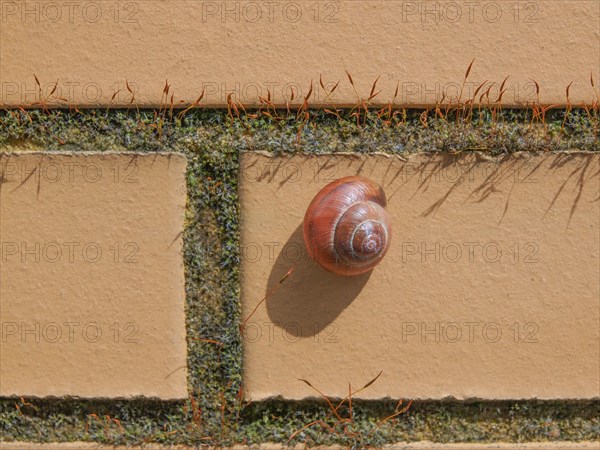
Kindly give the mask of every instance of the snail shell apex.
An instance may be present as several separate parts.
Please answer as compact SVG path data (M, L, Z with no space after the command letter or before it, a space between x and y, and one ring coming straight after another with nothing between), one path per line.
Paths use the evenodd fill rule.
M303 234L308 253L323 268L340 275L357 275L369 271L380 262L389 248L392 231L390 218L385 209L387 202L383 189L376 183L366 178L358 176L351 176L336 180L323 188L313 199L306 212L303 224Z

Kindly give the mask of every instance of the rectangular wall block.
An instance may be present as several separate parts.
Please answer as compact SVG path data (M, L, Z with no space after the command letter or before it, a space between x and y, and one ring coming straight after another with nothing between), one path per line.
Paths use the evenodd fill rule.
M187 398L182 237L186 198L185 174L186 158L176 154L95 154L13 153L0 156L0 395L34 397L58 396L99 397L128 397L139 396L175 399Z
M462 399L586 399L599 397L600 199L600 155L587 153L557 154L514 154L494 158L477 154L421 154L408 157L340 155L273 157L257 153L244 153L242 159L240 190L242 234L242 297L244 325L244 378L246 397L257 400L280 396L293 400L318 395L302 378L328 396L345 397L350 385L357 390L382 372L375 382L356 396L361 398ZM314 195L329 182L341 177L358 174L375 180L384 187L393 224L391 247L382 262L369 274L350 278L336 276L320 268L306 255L301 228L306 209Z
M539 99L542 103L567 105L566 88L571 82L570 101L575 105L597 99L600 82L600 5L597 0L455 1L330 0L285 2L238 0L217 1L211 0L117 0L109 2L73 3L50 0L26 1L1 0L0 5L0 106L63 106L157 106L164 103L191 104L204 92L201 105L226 107L228 99L248 105L259 105L261 97L283 107L289 102L300 106L311 89L309 105L349 106L369 97L374 81L378 80L371 103L385 105L393 100L397 105L430 106L437 102L454 103L462 90L462 101L472 98L480 84L477 97L489 90L489 102L495 102L503 89L502 102L506 105L526 105L538 101L535 82L540 86ZM461 86L468 66L475 59L468 81ZM350 84L346 71L351 74L356 90ZM595 78L595 90L590 83L590 73Z

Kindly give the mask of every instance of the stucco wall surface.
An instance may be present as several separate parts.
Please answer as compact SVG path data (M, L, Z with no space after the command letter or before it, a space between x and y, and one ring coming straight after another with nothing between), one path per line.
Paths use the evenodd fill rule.
M506 105L524 105L536 102L567 105L566 88L571 83L569 100L573 105L597 100L600 84L600 5L596 0L464 1L340 0L298 1L128 0L91 2L0 0L0 105L5 106L100 106L149 106L190 104L203 95L201 105L224 106L229 101L258 106L261 97L274 105L301 104L307 96L309 105L349 106L372 96L370 103L418 106L469 100L480 86L476 99L487 92L482 101L494 103L504 90L501 100ZM464 85L464 76L472 60L476 60Z
M600 391L599 335L600 161L598 154L516 154L493 158L475 154L419 154L404 158L385 156L294 155L288 158L276 158L256 153L242 154L240 190L242 232L242 289L245 395L252 400L281 396L292 400L324 395L342 398L380 375L368 388L355 395L360 398L463 399L572 399L597 398ZM306 255L302 233L302 221L310 201L323 186L339 177L360 174L380 183L385 189L393 230L390 249L381 263L371 272L353 277L341 277L325 271Z
M0 325L0 395L32 397L63 396L92 397L144 397L167 399L187 398L183 262L181 252L186 193L185 184L186 158L180 155L91 154L0 153Z

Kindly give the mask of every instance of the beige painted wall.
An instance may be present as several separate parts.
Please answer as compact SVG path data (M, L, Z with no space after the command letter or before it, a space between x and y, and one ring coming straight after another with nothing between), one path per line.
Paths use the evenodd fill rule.
M393 156L302 156L279 159L251 152L243 155L240 186L242 231L241 297L244 317L244 392L252 401L275 397L298 399L319 395L299 379L306 379L328 396L346 397L349 384L356 390L382 372L378 380L355 397L374 399L385 397L419 399L514 399L529 398L552 399L597 398L600 394L599 304L600 156L596 154L517 154L494 158L478 155L419 154L404 160ZM315 194L329 182L340 177L359 174L372 179L385 187L393 230L389 252L372 272L353 277L339 277L323 270L306 254L301 227L306 209ZM278 283L291 268L293 273L282 283Z
M93 154L0 153L0 396L44 397L49 396L108 397L155 397L163 399L187 398L184 271L182 257L182 235L186 196L185 183L186 158L181 155Z
M349 105L368 97L373 83L379 76L374 103L390 102L398 85L397 105L433 105L446 92L446 99L458 96L468 64L476 59L462 97L469 98L479 84L488 82L480 93L490 88L490 100L496 100L502 80L509 75L503 100L506 105L523 105L537 100L533 79L539 83L541 103L565 104L565 88L570 82L572 103L592 102L598 96L590 84L590 73L600 88L600 3L594 0L432 1L375 0L362 2L346 0L284 1L141 0L93 1L0 0L0 105L9 106L38 104L93 106L113 104L120 105L156 106L166 99L162 94L167 79L174 104L194 102L204 89L203 105L224 106L229 95L245 104L257 104L259 96L268 97L276 104L285 104L294 90L296 101L307 95L312 81L311 104ZM352 75L358 93L353 90L345 71ZM340 80L339 88L329 97L327 93ZM318 85L321 76L326 90Z

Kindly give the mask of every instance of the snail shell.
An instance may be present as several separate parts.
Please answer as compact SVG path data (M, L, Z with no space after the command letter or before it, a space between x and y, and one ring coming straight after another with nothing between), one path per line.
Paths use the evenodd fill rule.
M387 202L383 189L376 183L366 178L358 176L351 176L336 180L323 188L313 199L306 212L303 224L303 234L308 253L323 268L340 275L357 275L369 271L379 263L389 248L392 230L390 218L385 209Z

